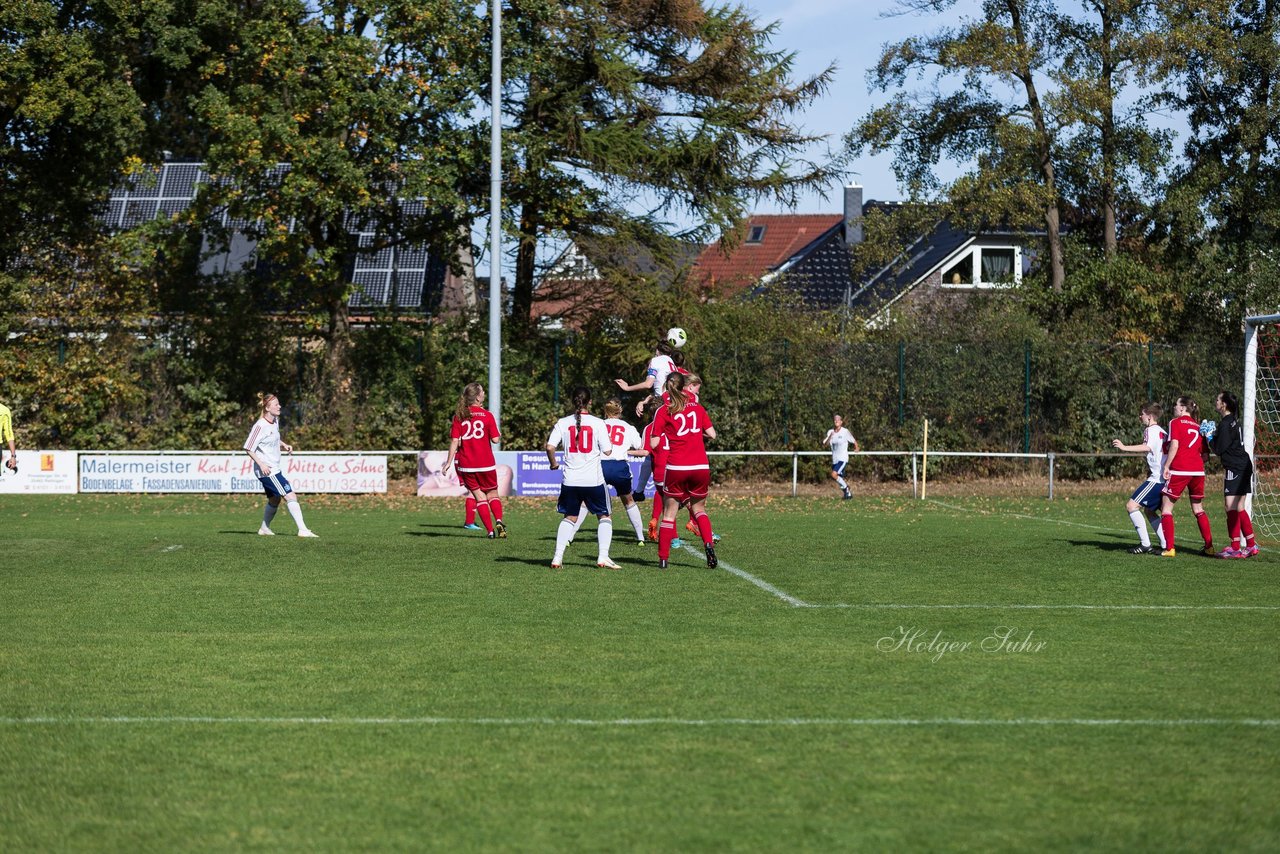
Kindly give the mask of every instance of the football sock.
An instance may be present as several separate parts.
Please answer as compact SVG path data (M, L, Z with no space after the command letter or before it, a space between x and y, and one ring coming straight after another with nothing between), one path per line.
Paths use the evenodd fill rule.
M558 527L557 532L555 552L557 558L563 556L566 547L573 538L574 528L573 522L566 516L562 520Z
M1164 535L1165 549L1173 549L1175 541L1174 534L1175 530L1172 514L1163 514L1161 518L1161 527Z
M278 506L267 502L264 508L263 517L263 524L268 527L270 527L272 521L277 512Z
M1206 513L1196 513L1195 516L1198 527L1206 547L1212 547L1212 535L1210 523Z
M842 491L848 491L847 481L841 476L837 476L836 481Z
M1232 548L1236 548L1240 539L1241 529L1240 511L1232 510L1226 510L1226 517L1229 539L1228 547Z
M711 521L706 513L700 513L694 518L705 546L709 546L713 544L713 534Z
M598 561L603 562L609 560L609 555L613 531L613 527L611 517L606 516L599 519L597 535L599 548L598 555Z
M1255 547L1256 543L1250 513L1245 510L1238 511L1241 530L1245 538L1246 547L1251 548Z
M1147 528L1147 522L1141 510L1134 510L1128 514L1136 529L1139 536L1141 545L1149 548L1151 544Z
M575 535L581 528L585 522L586 518L590 515L586 504L582 502L577 514L577 520L574 524L573 530Z
M471 496L467 496L465 500L465 517L464 525L471 525L475 523L477 508L477 502L475 498Z
M628 518L632 525L637 538L642 543L645 539L645 534L640 510L638 505L634 503L625 508Z
M488 500L488 502L492 516L496 520L501 521L503 518L503 508L500 500L496 498Z
M1149 520L1152 527L1156 534L1162 549L1166 548L1165 534L1161 522L1161 515L1154 511L1149 514Z
M307 529L299 503L296 499L287 501L288 510L295 522L300 532Z
M477 502L477 514L483 526L488 533L493 533L494 529L489 509L488 503Z
M671 543L676 537L676 525L674 520L667 520L663 519L660 525L659 532L659 540L658 555L660 559L665 560L669 559L671 550Z

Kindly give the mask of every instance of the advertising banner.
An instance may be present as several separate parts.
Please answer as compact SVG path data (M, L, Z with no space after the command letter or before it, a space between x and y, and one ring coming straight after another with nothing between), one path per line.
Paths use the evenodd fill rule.
M18 465L16 473L5 466L0 466L0 493L55 494L74 494L77 490L77 453L73 451L31 451L19 450L17 454ZM5 452L6 462L9 455Z
M211 452L186 454L127 453L115 454L80 453L79 490L84 493L118 492L133 493L259 493L263 488L254 474L252 463L244 453ZM327 454L296 454L283 457L284 475L296 493L379 493L387 491L387 459L385 455Z

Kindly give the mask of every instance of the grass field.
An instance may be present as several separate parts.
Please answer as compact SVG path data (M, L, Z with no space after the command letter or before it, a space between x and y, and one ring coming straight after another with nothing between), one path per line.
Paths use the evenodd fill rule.
M7 533L0 593L0 851L389 850L1280 850L1280 551L1242 562L1200 558L1188 508L1178 505L1182 551L1175 560L1133 556L1122 485L1115 494L1054 501L990 497L712 500L722 567L708 571L699 552L682 551L659 573L654 548L631 545L621 515L613 555L622 572L595 568L594 522L588 522L560 572L548 570L557 517L549 500L508 502L509 540L490 541L460 529L461 502L397 497L304 497L307 520L322 539L300 540L283 512L274 538L256 537L261 501L248 497L3 497ZM1222 508L1210 505L1220 540Z

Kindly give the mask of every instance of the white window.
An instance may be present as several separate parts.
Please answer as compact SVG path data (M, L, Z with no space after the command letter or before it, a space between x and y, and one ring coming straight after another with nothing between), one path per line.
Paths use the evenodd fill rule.
M751 225L749 234L745 242L749 244L755 244L762 243L766 228L764 225Z
M995 246L974 246L943 267L941 281L942 287L956 287L969 288L1006 286L1020 281L1022 277L1021 247Z

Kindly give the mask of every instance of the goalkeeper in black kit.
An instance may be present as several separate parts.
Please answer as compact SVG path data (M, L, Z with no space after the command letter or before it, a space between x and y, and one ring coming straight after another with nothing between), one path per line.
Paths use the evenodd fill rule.
M1222 417L1216 428L1211 421L1203 422L1201 429L1209 447L1224 465L1224 503L1230 542L1218 555L1223 558L1246 558L1255 556L1259 553L1248 508L1248 498L1253 490L1254 465L1244 447L1243 430L1238 418L1239 401L1234 394L1223 390L1216 396L1215 407Z

